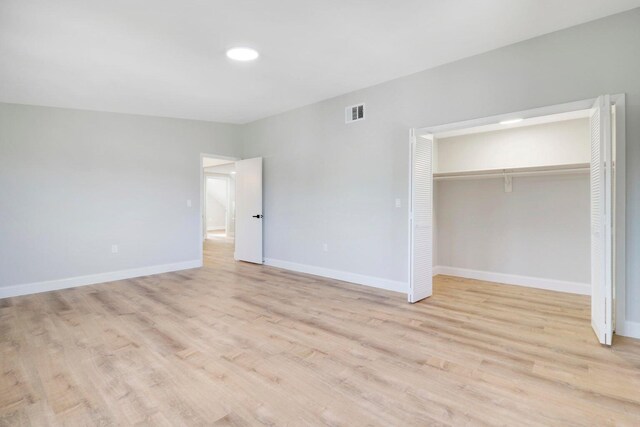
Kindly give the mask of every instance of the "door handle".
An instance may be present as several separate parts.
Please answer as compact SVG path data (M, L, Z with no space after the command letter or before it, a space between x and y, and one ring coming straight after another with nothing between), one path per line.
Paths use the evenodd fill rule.
M263 218L263 215L259 214L257 215L251 216L254 218L259 218L257 219Z

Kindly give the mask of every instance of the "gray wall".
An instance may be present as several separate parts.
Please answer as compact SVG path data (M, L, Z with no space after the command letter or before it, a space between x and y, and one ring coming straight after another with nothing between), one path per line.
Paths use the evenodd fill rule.
M200 152L236 156L240 155L238 126L195 121L7 104L0 104L0 287L186 261L199 259L200 231ZM111 254L111 244L119 244L119 254ZM192 208L187 207L187 199L192 200Z
M496 131L482 132L443 138L436 137L434 152L434 173L441 173L495 169L548 166L553 165L567 165L591 162L591 147L590 124L588 117L536 125L512 128Z
M434 199L437 235L436 265L581 283L590 284L590 193L589 174L573 175L557 175L522 177L513 177L513 192L505 193L503 179L446 180L437 181Z
M627 280L627 320L640 320L640 214L640 10L635 10L541 37L409 76L252 123L243 129L245 157L264 156L265 257L402 281L407 281L407 234L408 128L442 124L595 97L607 93L627 93ZM358 103L367 103L367 120L344 125L344 107ZM394 208L394 198L402 198L402 209ZM324 241L329 245L329 252L321 251Z

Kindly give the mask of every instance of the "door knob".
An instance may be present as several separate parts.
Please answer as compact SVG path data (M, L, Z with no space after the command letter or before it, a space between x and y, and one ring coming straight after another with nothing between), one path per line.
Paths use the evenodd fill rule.
M257 215L251 216L254 218L259 218L257 219L263 218L263 215L259 214Z

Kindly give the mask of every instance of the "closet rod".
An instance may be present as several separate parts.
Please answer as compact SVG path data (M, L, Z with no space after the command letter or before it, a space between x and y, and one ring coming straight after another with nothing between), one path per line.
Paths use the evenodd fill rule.
M440 176L434 175L434 180L456 180L467 179L490 178L503 178L507 176L513 177L522 176L557 175L584 173L589 173L591 168L585 167L581 168L565 169L539 170L540 171L527 171L501 172L482 174L468 174L454 175Z

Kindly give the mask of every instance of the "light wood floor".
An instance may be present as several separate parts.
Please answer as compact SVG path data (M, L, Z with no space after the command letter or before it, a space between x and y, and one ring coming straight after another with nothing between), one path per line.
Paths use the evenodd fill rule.
M0 300L0 425L191 425L240 426L251 425L290 426L537 425L570 426L640 425L640 341L618 338L611 349L598 345L588 323L588 297L443 277L437 279L434 297L410 306L402 295L281 270L231 261L230 243L207 243L205 268L29 296Z

